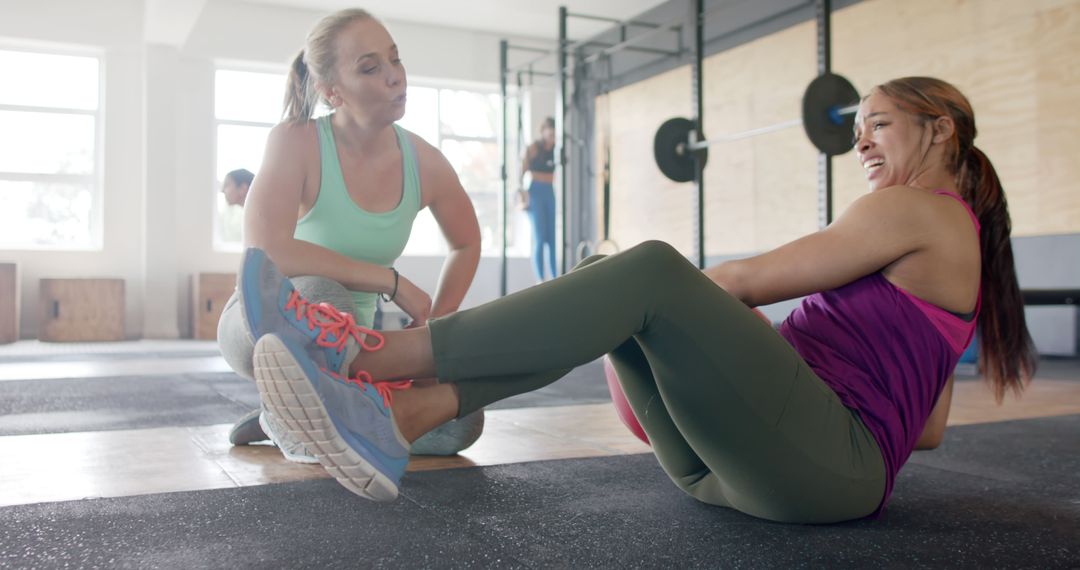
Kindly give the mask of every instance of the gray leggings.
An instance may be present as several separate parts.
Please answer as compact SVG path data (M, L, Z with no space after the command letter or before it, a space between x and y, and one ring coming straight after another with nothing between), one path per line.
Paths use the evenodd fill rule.
M734 508L754 516L782 522L827 523L864 517L874 512L884 496L884 463L876 442L857 415L844 405L780 335L664 242L648 242L613 256L593 256L563 277L476 308L429 322L438 378L457 383L463 415L492 402L551 383L571 369L609 353L630 404L650 440L661 467L683 491L703 502Z
M244 322L238 295L234 292L225 307L219 321L217 335L219 347L225 360L234 371L249 379L254 380L253 359L255 339L250 335ZM342 312L355 316L354 300L348 290L336 281L316 276L298 276L289 279L297 290L306 299L314 303L328 303Z
M255 341L247 330L237 294L233 294L227 303L218 324L218 342L223 357L233 370L246 378L254 380L253 359ZM472 445L481 435L485 421L483 410L479 409L464 418L448 422L423 436L412 444L412 453L416 455L452 455ZM298 276L289 279L305 299L315 303L328 303L343 312L355 315L354 301L348 290L336 281L316 276Z

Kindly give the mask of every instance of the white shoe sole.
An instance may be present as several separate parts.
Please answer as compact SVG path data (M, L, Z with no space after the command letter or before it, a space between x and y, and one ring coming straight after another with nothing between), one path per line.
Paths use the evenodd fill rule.
M261 428L268 438L278 449L286 459L292 462L304 464L319 464L318 459L313 455L294 452L290 450L289 442L283 441L282 436L274 431L271 427L270 422L266 420L268 414L260 414L258 421ZM303 445L293 440L291 443L293 447L298 447L306 451Z
M254 359L256 382L263 401L278 420L284 423L292 437L300 439L308 450L313 452L321 465L342 485L350 491L362 497L379 502L395 500L399 494L397 485L346 444L336 429L320 399L308 380L302 368L279 338L273 335L265 335L257 342Z

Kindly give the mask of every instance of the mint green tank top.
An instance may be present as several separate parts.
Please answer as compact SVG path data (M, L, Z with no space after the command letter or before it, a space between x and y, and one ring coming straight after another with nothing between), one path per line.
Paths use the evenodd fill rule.
M346 188L330 123L330 115L316 119L321 161L321 181L318 195L312 209L298 221L294 238L322 246L354 259L390 268L404 250L421 203L419 172L415 149L406 131L394 124L398 145L402 155L403 179L402 197L398 205L391 211L380 213L368 212L357 205L350 196ZM358 324L371 328L376 306L376 293L352 291Z

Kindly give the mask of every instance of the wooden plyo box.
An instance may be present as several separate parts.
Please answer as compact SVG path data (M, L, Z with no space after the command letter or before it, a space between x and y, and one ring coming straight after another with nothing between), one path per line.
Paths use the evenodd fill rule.
M17 264L13 263L0 263L0 344L12 343L19 339L19 317L20 301Z
M123 279L92 278L88 279L41 279L39 303L39 340L50 342L72 342L117 341L124 340L125 306L125 288Z
M191 315L192 335L194 339L209 340L216 340L217 328L220 317L227 302L232 295L236 287L236 273L199 273L192 276L192 296Z

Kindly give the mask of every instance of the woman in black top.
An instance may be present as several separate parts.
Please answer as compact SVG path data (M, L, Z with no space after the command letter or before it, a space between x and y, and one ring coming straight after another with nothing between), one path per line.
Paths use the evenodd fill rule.
M548 251L548 279L556 277L555 232L555 201L553 185L555 162L554 157L555 135L555 123L553 118L547 117L542 124L540 131L541 137L529 145L522 163L522 172L529 174L531 180L527 193L521 192L525 206L533 226L533 244L532 257L534 270L538 281L544 281L544 248Z

